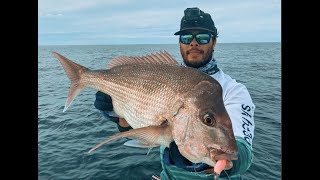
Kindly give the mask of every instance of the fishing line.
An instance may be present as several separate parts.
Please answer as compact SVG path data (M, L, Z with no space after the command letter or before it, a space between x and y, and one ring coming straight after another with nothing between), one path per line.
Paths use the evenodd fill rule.
M231 180L231 179L225 170L223 170L227 176L229 180Z

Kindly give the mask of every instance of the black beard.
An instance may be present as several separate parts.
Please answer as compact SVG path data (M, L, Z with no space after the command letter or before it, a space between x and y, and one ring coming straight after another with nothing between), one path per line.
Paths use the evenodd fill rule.
M183 60L184 62L188 67L199 68L207 64L212 58L213 52L214 50L211 51L207 53L209 53L211 54L207 57L209 58L200 62L192 63L188 62L183 56Z

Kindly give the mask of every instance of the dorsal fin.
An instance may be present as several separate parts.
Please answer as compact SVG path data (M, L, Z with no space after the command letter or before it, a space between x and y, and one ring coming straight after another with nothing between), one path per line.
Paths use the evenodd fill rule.
M141 57L135 56L121 56L113 58L108 64L107 68L109 69L114 67L117 66L127 64L143 63L160 64L174 64L178 65L178 63L168 52L164 51L165 52L156 52L155 54L151 53L150 55L146 55Z

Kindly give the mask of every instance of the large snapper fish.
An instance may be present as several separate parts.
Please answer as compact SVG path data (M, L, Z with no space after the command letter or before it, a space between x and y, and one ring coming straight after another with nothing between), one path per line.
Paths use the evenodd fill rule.
M61 63L68 77L71 81L71 85L65 107L63 111L67 110L73 100L80 92L84 87L90 87L105 93L111 96L115 112L120 118L124 118L133 129L110 137L90 150L89 153L106 143L112 140L125 137L138 140L142 144L152 147L162 145L169 147L170 142L175 141L181 154L193 163L203 162L214 167L217 163L222 164L219 171L232 168L232 160L238 159L238 151L232 128L232 124L229 116L224 106L222 95L222 87L216 80L208 75L193 68L181 66L166 52L161 52L141 57L130 57L122 56L115 58L108 64L108 68L103 70L91 70L76 63L55 52L52 52Z

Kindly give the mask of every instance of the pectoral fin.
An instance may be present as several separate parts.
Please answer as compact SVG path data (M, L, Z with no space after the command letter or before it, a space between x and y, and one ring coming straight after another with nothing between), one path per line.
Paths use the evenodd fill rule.
M145 141L142 141L137 139L133 139L131 140L126 141L123 145L130 147L143 148L151 148L159 146L158 144L154 144L152 145L151 143L151 145L147 143L147 145Z
M125 132L119 133L110 137L104 141L100 143L90 150L88 153L90 153L104 144L105 144L112 140L127 137L125 138L137 139L138 141L146 146L153 146L164 145L168 147L169 147L170 142L174 141L173 140L171 132L171 127L166 123L163 124L158 126L151 126L134 129Z

